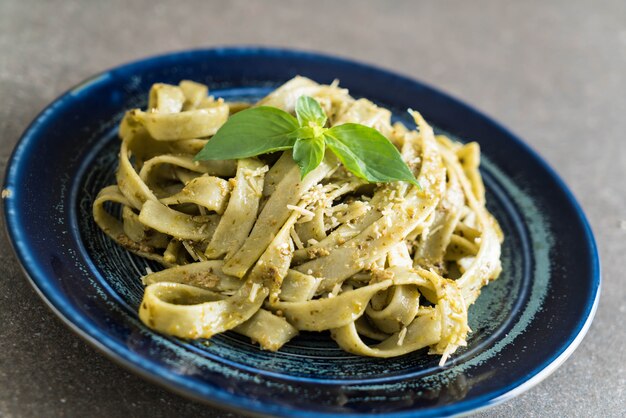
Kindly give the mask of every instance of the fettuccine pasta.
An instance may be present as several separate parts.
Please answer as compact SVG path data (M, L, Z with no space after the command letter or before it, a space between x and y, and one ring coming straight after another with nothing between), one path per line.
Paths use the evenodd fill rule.
M101 189L93 204L94 221L110 238L133 253L164 265L165 269L142 276L145 291L138 315L147 326L161 333L189 339L207 338L229 330L248 336L266 350L276 351L301 331L327 331L341 348L353 354L376 357L394 357L428 347L429 353L441 355L441 365L459 347L466 345L468 333L468 307L478 298L481 288L500 274L500 247L503 237L497 222L485 208L485 191L479 171L480 151L477 143L462 144L436 134L419 113L410 111L418 128L410 130L401 123L391 123L391 112L366 99L355 99L336 83L323 86L303 77L294 78L255 104L225 102L209 96L207 86L185 80L178 85L155 84L150 91L147 111L135 109L126 113L119 130L121 141L116 184ZM290 150L246 159L196 162L193 158L231 115L250 106L273 106L292 113L300 95L312 96L323 106L330 126L351 122L374 128L390 140L397 148L422 187L403 182L371 184L354 176L328 151L320 165L302 179ZM119 218L108 212L113 204L121 206Z

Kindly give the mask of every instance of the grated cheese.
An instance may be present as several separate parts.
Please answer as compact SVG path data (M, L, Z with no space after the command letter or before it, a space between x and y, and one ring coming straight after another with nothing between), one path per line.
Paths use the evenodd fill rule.
M290 230L290 235L294 243L298 249L303 249L304 247L304 245L301 240L294 228L292 227Z
M386 225L389 227L393 226L392 225L392 216L394 212L393 209L393 203L388 203L385 207L381 212L385 220Z
M254 302L254 300L255 300L260 287L259 283L253 283L252 286L250 293L248 298L250 302Z
M341 286L340 283L336 283L333 288L330 294L329 293L329 297L334 297L338 295L341 290Z
M407 326L403 327L401 331L399 332L398 337L397 345L400 346L402 346L407 333Z
M440 230L443 229L444 225L442 224L441 224L430 230L429 235L433 235Z
M208 223L204 223L198 228L198 232L200 233L204 233L208 227L209 225Z
M189 241L184 240L182 243L185 248L190 255L194 260L194 261L198 261L199 259L198 255L193 247Z
M316 215L311 211L306 209L299 206L291 205L287 205L287 207L288 209L299 213L304 216L309 216L312 218Z
M259 176L269 171L269 167L266 165L255 170L245 169L242 170L244 177L249 186L254 192L259 197L262 193L262 188L254 178Z

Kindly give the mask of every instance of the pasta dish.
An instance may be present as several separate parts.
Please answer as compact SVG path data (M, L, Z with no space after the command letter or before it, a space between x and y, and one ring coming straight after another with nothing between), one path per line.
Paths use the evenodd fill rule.
M116 183L100 190L93 204L94 221L111 239L135 254L160 263L165 269L141 277L145 288L138 316L148 327L162 333L186 339L205 339L230 330L247 336L266 350L276 351L301 331L327 331L342 349L353 354L376 357L394 357L428 347L429 353L441 356L441 365L458 347L465 346L469 334L468 309L478 297L482 287L498 277L501 270L500 249L503 235L497 222L485 207L485 191L479 170L480 150L477 142L460 143L436 134L418 112L409 110L416 125L415 130L399 122L392 123L391 112L366 99L355 99L336 82L324 86L304 77L295 77L256 103L230 102L209 96L207 86L186 80L177 85L155 84L150 90L147 110L128 110L119 127L121 141ZM304 175L297 144L254 156L225 159L198 159L205 147L230 127L252 131L243 140L255 145L254 126L242 122L253 108L301 117L296 108L304 95L323 111L317 125L306 120L296 130L305 139L327 138L326 148L305 158L319 158ZM367 147L353 152L338 142L342 126L367 133L366 127L375 129L391 146L417 181L369 181L359 172L384 173L356 158L373 150ZM241 154L245 142L229 142L229 152ZM367 157L377 165L387 157L381 154Z

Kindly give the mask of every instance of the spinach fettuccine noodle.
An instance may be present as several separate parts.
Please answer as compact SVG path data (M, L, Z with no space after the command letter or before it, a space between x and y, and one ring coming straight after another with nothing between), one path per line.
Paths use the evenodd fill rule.
M467 309L478 299L481 288L499 275L502 232L485 205L485 191L479 170L480 150L477 143L460 143L436 134L418 112L410 111L417 128L411 129L399 122L391 123L391 112L365 99L356 99L336 83L324 86L304 77L296 77L256 103L227 102L211 97L206 86L185 80L178 85L156 84L151 88L147 110L128 110L119 129L121 141L116 183L102 189L92 204L95 222L108 236L129 251L163 265L164 269L141 277L146 289L138 312L143 323L159 332L187 339L207 338L229 330L248 336L265 350L278 350L301 331L327 331L341 348L353 354L376 357L393 357L428 347L429 353L440 355L442 364L459 347L466 345L469 330ZM416 181L371 182L354 170L361 168L341 156L343 143L329 141L325 150L321 141L310 151L315 163L304 166L294 159L297 151L288 148L246 158L202 161L194 158L231 117L252 108L273 107L294 115L299 97L308 96L319 104L326 117L317 120L326 129L354 123L374 129L393 145L398 154ZM119 217L110 210L119 204ZM322 128L310 128L317 136Z

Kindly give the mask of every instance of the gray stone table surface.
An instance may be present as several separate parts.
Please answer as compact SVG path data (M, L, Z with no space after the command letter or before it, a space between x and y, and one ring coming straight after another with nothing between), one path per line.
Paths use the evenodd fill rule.
M515 131L548 160L577 195L594 229L603 262L603 288L598 312L590 331L572 357L549 378L519 397L481 413L477 416L626 416L626 305L623 267L626 245L626 1L385 1L202 1L178 2L144 1L54 1L0 0L0 169L1 173L19 136L37 113L60 93L93 73L134 59L173 50L220 45L253 44L292 47L341 55L389 68L429 83L473 104ZM26 282L3 232L0 237L0 416L15 417L67 416L90 417L229 416L225 412L189 401L137 378L96 352L57 320Z

